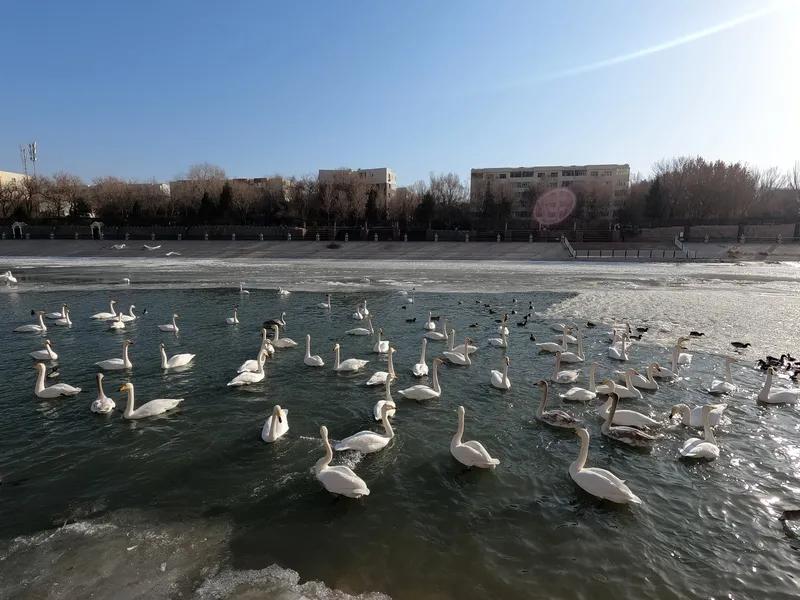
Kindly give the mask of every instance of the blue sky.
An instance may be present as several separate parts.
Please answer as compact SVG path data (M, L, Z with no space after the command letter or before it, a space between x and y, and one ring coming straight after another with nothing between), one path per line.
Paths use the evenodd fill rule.
M38 140L41 172L71 171L86 179L109 174L140 180L175 178L193 163L206 161L221 165L231 177L314 174L318 168L391 166L403 185L434 172L453 171L467 177L470 167L627 161L646 176L654 160L684 153L786 169L800 156L800 3L728 0L524 2L384 2L336 1L291 3L176 1L98 2L5 2L0 27L0 54L5 58L0 96L0 170L20 170L19 143Z

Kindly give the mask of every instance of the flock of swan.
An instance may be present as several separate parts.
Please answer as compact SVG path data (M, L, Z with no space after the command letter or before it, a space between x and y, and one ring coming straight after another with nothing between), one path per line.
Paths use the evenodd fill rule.
M568 473L578 486L595 497L618 503L641 503L640 498L615 474L599 467L586 467L591 439L583 422L564 408L548 408L552 385L569 386L557 395L564 402L589 402L602 396L606 398L596 411L602 421L601 434L611 440L636 448L650 448L660 439L659 429L666 423L638 411L620 407L620 400L640 399L677 380L691 364L692 355L685 351L689 337L679 337L672 350L668 367L652 361L644 369L626 368L614 371L598 385L595 379L599 364L590 362L586 387L575 385L581 376L579 365L586 364L582 330L576 324L554 324L555 340L536 344L539 352L554 355L553 373L537 383L541 396L534 416L539 423L553 428L573 430L580 441L578 457L569 466ZM384 386L384 393L370 412L383 431L362 430L331 444L326 426L319 427L325 453L312 468L322 487L334 494L357 499L370 493L367 483L348 466L331 466L334 453L349 450L368 455L386 449L395 435L391 422L399 408L392 395L393 382L398 379L392 356L396 350L381 328L375 329L365 300L358 305L351 318L367 325L343 331L345 336L372 336L372 353L386 358L386 371L376 371L363 383L368 386ZM420 355L409 374L420 380L430 375L430 380L396 391L399 397L420 402L438 399L443 395L438 368L444 363L469 368L479 343L468 336L457 346L455 330L430 312L420 332ZM683 403L673 406L668 418L679 417L684 427L703 428L702 436L689 437L680 449L680 457L713 461L721 453L713 431L727 407L725 403L711 402L693 407ZM265 322L261 330L261 340L256 357L241 364L226 386L237 387L259 383L265 379L265 362L277 352L298 347L297 341L281 335L281 328L286 327L286 312L279 317ZM501 464L479 440L464 441L466 410L459 405L455 432L450 441L450 455L468 468L495 469ZM64 383L47 384L47 363L59 359L51 339L44 337L43 348L31 351L37 373L34 392L37 397L47 399L80 394L81 389ZM103 383L104 371L132 371L130 351L134 341L123 339L120 356L95 362L97 395L89 410L106 415L116 409L115 401L104 394ZM165 413L179 406L183 398L156 398L136 407L134 383L125 383L118 389L127 395L123 418L142 419ZM499 323L496 336L488 339L487 346L504 350L498 369L491 370L488 384L503 391L511 389L507 314ZM47 321L58 327L72 327L68 304L63 304L59 312L32 311L37 321L17 327L16 332L47 335ZM606 356L622 365L630 360L631 327L616 325L610 330ZM794 404L800 401L800 389L772 389L775 368L770 367L756 401L767 404ZM289 428L288 411L276 404L262 427L261 438L271 444L287 434ZM116 311L116 301L110 300L109 310L92 315L90 319L119 330L138 319L133 304L126 313ZM334 344L332 370L337 373L356 373L364 370L371 361L359 358L341 358L341 343ZM714 379L706 390L716 398L737 392L729 367L736 358L724 358L725 379ZM166 371L191 365L196 355L184 352L170 357L160 343L160 367ZM311 336L306 334L303 364L312 368L325 368L326 362L320 355L312 354ZM156 326L160 332L179 333L178 314L173 314L170 322ZM441 354L428 363L429 344L444 343ZM315 308L331 312L332 299L330 293ZM224 324L239 325L237 305ZM405 305L413 303L413 296L401 291ZM243 297L251 294L241 283L238 291ZM279 295L286 298L291 292L281 289Z

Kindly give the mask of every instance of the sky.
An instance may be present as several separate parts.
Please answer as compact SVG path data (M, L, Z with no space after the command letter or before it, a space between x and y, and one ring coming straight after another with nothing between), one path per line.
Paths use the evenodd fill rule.
M377 2L352 0L301 2L170 0L115 2L45 1L4 3L0 25L0 55L4 57L0 99L0 170L21 171L19 144L37 140L39 173L72 172L87 180L108 175L141 181L174 179L198 162L218 164L232 177L315 174L319 168L391 166L404 186L435 172L455 172L466 179L472 167L612 163L630 163L633 171L648 177L655 160L686 154L787 170L800 155L800 0L678 0Z

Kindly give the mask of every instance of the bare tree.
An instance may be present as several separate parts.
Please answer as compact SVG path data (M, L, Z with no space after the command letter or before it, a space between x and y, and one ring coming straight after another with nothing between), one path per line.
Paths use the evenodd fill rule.
M5 219L11 217L12 215L21 204L27 192L24 184L13 180L0 185L0 218Z
M800 215L800 160L794 162L792 167L785 177L789 188L794 191L794 194L797 207L798 215Z

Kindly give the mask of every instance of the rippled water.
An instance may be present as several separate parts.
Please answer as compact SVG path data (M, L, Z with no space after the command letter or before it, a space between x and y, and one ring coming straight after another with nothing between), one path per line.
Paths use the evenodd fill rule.
M316 308L320 292L296 292L284 300L271 290L256 289L246 298L228 287L188 288L188 272L136 271L132 288L117 285L121 273L101 269L59 273L30 269L15 292L0 294L2 413L0 420L0 598L122 597L248 597L248 592L276 598L383 592L393 597L734 598L797 597L797 542L776 517L800 494L798 409L790 407L758 407L753 398L763 379L751 366L755 353L745 354L732 371L739 386L717 434L723 454L714 463L684 463L675 458L689 430L672 425L649 455L602 439L594 406L564 405L587 420L592 437L588 464L612 469L644 500L632 509L598 502L577 489L566 472L578 449L576 436L532 423L538 397L534 383L552 371L552 356L537 354L530 333L539 341L552 338L551 323L561 315L599 320L628 315L636 325L647 319L652 329L631 353L634 366L669 356L662 344L698 321L709 335L695 343L693 364L682 380L626 405L660 418L678 401L696 404L710 401L704 389L721 370L718 313L730 314L734 332L747 333L755 344L777 353L797 349L797 333L767 322L764 300L791 319L798 312L793 277L760 278L757 292L744 285L723 295L696 278L657 293L644 271L629 278L642 288L586 284L578 295L559 283L537 291L495 293L497 273L484 272L469 265L450 280L469 293L419 292L407 310L392 287L419 282L420 275L406 270L366 282L353 270L350 292L319 284L319 277L343 280L328 271L280 272L284 281L304 280L335 292L331 314ZM371 339L345 336L356 303L363 298L396 349L397 390L417 382L408 372L417 359L426 311L447 316L461 337L469 333L481 346L471 367L442 368L442 399L422 404L398 398L394 441L378 455L337 454L336 461L352 466L371 488L371 496L358 501L332 498L316 481L310 469L322 453L318 429L324 423L336 439L374 425L370 410L383 391L362 385L372 371L385 368L385 361L371 352ZM139 423L90 413L96 361L119 356L122 338L134 339L132 379L140 402L156 397L185 397L181 410ZM280 350L268 364L265 383L235 390L224 387L240 363L258 351L260 321L287 312L286 335L301 342L307 332L330 368L334 342L343 343L343 357L370 358L366 374L344 375L302 365L303 348ZM47 332L59 355L60 380L85 389L76 399L40 400L33 395L34 372L28 353L40 346L40 336L10 333L17 324L31 322L30 308L57 310L62 301L71 305L74 327ZM503 351L485 346L500 313L516 307L525 313L530 300L540 315L525 328L510 326L511 392L490 388L489 370L499 367ZM448 453L459 403L467 408L466 439L478 439L502 462L495 472L465 471ZM87 316L105 309L111 296L148 312L124 334L109 332ZM274 403L289 409L290 432L275 445L263 444L258 433ZM162 340L171 353L196 352L195 363L185 371L162 374L157 347ZM607 368L605 326L586 330L588 355ZM117 389L126 374L106 373L106 392L123 405ZM179 337L157 331L175 310L181 316ZM762 311L763 329L780 331L782 346L752 323L752 310ZM223 324L235 303L240 303L240 326ZM254 280L280 277L265 266L248 273ZM523 268L504 272L510 282L527 280ZM429 358L444 346L431 342ZM476 300L492 304L495 315Z

